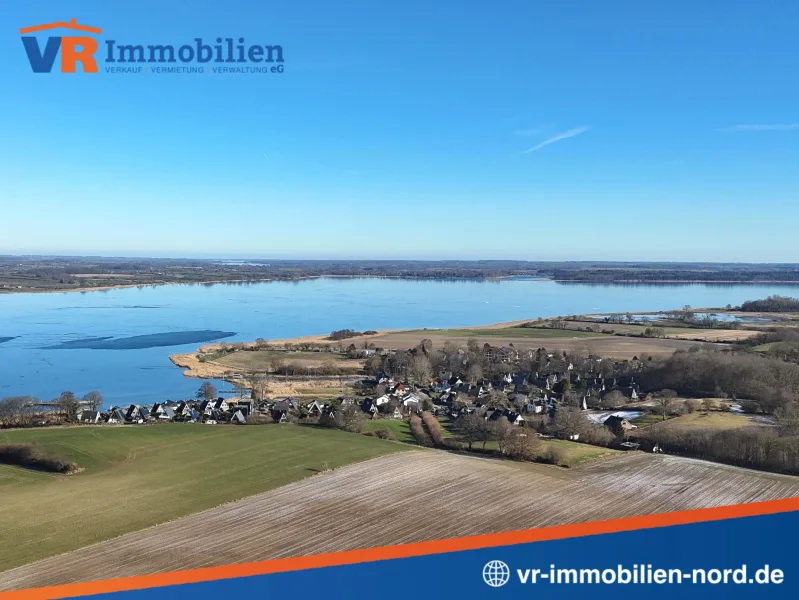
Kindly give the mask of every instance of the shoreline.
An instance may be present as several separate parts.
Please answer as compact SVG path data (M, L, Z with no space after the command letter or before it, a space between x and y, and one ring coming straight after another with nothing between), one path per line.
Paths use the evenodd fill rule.
M481 278L457 277L446 278L436 277L418 277L393 275L389 276L369 275L311 275L288 279L277 279L269 277L250 279L215 280L193 281L175 281L110 285L63 289L10 289L0 288L0 296L9 295L59 293L82 293L98 291L106 291L118 289L156 287L175 285L207 285L253 283L278 282L296 282L317 279L402 279L418 281L432 280L447 281L493 281L511 279L519 276L500 276ZM549 278L535 278L531 280L555 281Z
M437 331L458 330L471 330L476 332L517 327L527 323L535 323L538 319L523 319L487 324L434 328L399 328L375 330L375 334L356 336L340 340L330 340L328 334L312 334L296 337L267 340L266 343L273 346L309 344L346 346L352 344L358 345L381 336L406 333L417 333L423 337L426 331L434 335ZM202 345L193 353L172 354L168 357L174 365L182 369L185 377L204 379L210 378L227 380L236 379L242 380L247 373L245 370L199 360L198 355L214 353L226 346L235 344L242 349L254 348L258 342L254 341L240 342L228 342L220 341ZM769 316L777 316L777 313L745 313L713 307L691 308L696 312L708 312L720 314L743 315L752 317ZM641 312L603 313L590 313L578 316L589 318L606 316L639 315L659 314L670 311L639 311ZM543 322L565 318L561 316L543 318ZM708 331L697 328L697 332ZM626 336L607 336L611 337L628 337ZM678 340L680 338L662 338ZM601 337L606 334L597 334Z
M799 286L799 280L782 281L686 280L621 280L603 281L560 279L545 277L514 275L502 275L487 277L432 277L389 275L354 275L328 274L303 276L292 279L277 279L270 277L247 279L189 281L174 281L139 283L132 283L62 289L30 289L0 288L0 298L4 295L37 294L81 293L105 291L120 289L157 287L173 285L209 285L278 282L297 282L318 279L393 279L415 281L463 281L486 282L507 281L517 279L528 281L550 282L581 285L654 285L780 285ZM642 311L632 314L647 314ZM694 311L706 309L693 308ZM609 314L627 314L625 313L605 313Z
M589 284L600 285L619 285L630 284L653 285L688 285L697 284L710 285L714 284L725 285L799 285L799 280L773 281L768 280L760 281L718 280L643 280L639 279L619 280L587 280L565 279L549 279L561 283Z
M4 295L43 294L74 293L82 293L106 291L119 289L159 287L174 285L205 285L228 284L251 283L260 283L274 281L281 281L268 278L263 279L229 280L185 281L178 281L147 283L110 285L90 287L63 289L38 289L32 290L6 289L0 290L0 298Z

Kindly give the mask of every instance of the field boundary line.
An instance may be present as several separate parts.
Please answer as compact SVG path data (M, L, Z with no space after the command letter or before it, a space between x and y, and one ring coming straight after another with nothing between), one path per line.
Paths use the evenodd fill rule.
M799 511L799 497L744 504L716 507L565 525L388 546L224 566L212 567L83 583L78 583L16 591L0 592L0 600L39 600L75 597L220 580L396 559L563 539L649 529Z

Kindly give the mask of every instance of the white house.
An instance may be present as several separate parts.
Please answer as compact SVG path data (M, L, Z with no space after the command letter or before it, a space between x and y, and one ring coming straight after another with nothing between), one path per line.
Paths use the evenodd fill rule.
M535 414L539 414L543 412L543 404L539 401L531 400L526 403L525 408L526 412Z
M384 394L376 399L374 402L375 405L379 407L387 403L391 400L391 398L388 394Z
M101 417L99 411L86 410L82 410L77 416L77 418L80 423L91 424L96 424L100 422Z
M316 400L313 401L306 406L309 415L316 415L321 416L325 405Z

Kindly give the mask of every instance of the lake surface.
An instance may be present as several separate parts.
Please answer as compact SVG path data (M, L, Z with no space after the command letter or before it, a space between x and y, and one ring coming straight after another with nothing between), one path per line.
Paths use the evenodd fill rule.
M381 279L324 278L299 282L274 282L247 284L179 285L74 293L0 295L0 396L30 395L49 400L67 389L81 395L91 390L101 390L108 403L142 403L192 397L201 381L185 377L168 359L169 354L191 352L203 343L211 340L250 341L258 338L275 339L330 332L339 329L429 328L477 325L514 320L586 313L669 310L688 304L695 307L718 307L775 294L796 296L799 288L791 285L594 285L523 279L484 282Z

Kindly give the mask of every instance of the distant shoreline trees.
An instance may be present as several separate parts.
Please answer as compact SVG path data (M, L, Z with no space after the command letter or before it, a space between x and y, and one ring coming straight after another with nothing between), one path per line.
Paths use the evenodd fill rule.
M794 298L776 295L772 295L764 299L753 300L744 302L738 309L743 312L799 312L799 298Z

